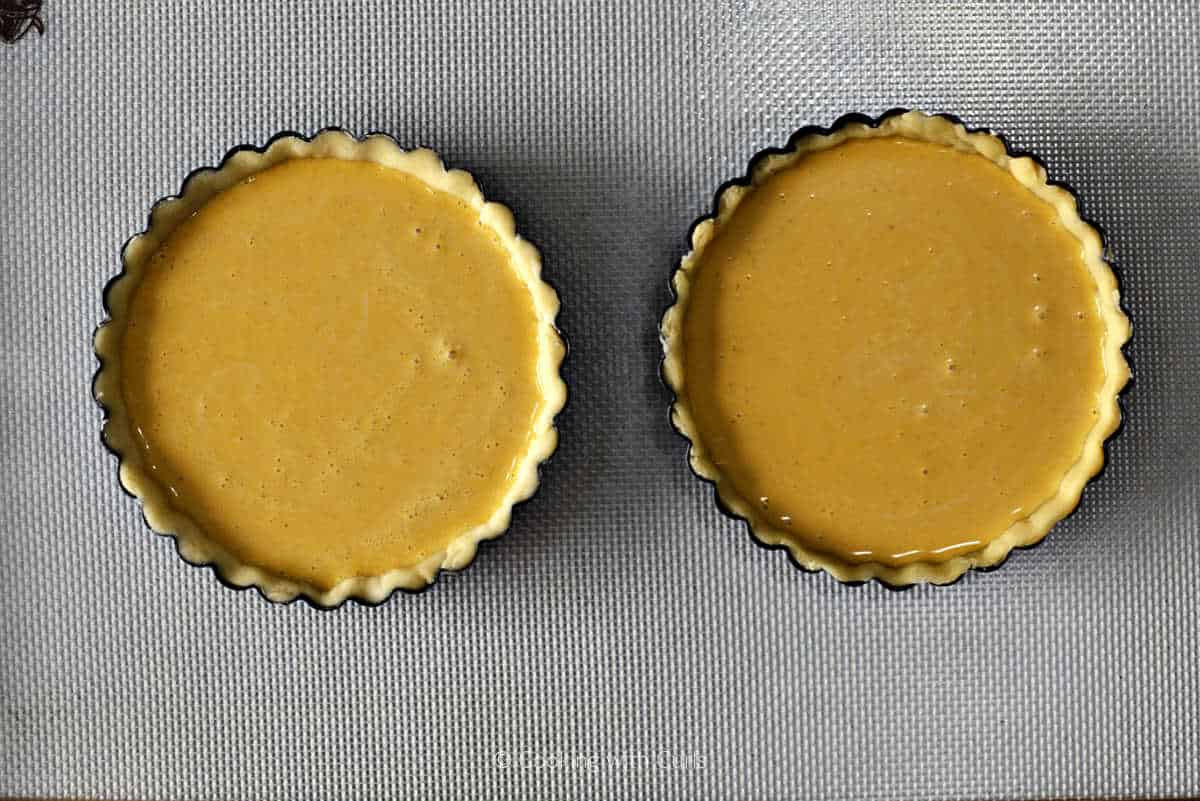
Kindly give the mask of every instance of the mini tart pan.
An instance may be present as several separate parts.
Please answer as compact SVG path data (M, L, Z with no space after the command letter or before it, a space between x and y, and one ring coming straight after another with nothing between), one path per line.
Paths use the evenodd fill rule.
M1051 528L1077 508L1084 486L1100 473L1105 463L1105 445L1122 427L1121 395L1132 375L1122 348L1131 336L1130 321L1121 306L1117 277L1107 260L1099 228L1080 217L1074 192L1062 183L1049 181L1043 162L1033 154L1012 150L1002 136L983 129L968 129L957 117L895 108L875 118L856 113L843 116L827 128L808 126L791 135L785 147L765 149L752 158L746 176L724 183L715 194L712 212L692 223L688 240L689 248L670 278L673 301L661 318L659 331L663 352L660 374L674 396L670 410L671 425L689 444L687 459L693 473L713 486L715 502L724 514L747 525L755 543L771 549L784 549L795 564L806 571L825 571L841 582L855 584L875 580L894 590L922 583L945 585L955 582L971 569L985 570L999 567L1014 549L1031 547L1042 541ZM850 139L899 136L940 144L986 157L1056 209L1061 222L1081 243L1084 263L1096 282L1106 331L1102 355L1107 380L1100 391L1099 418L1087 438L1080 458L1064 478L1057 494L982 548L941 562L918 561L898 567L872 562L854 563L804 545L791 533L773 525L759 513L756 506L739 496L708 455L685 397L682 331L693 275L701 255L721 223L731 217L741 200L757 185L809 153L833 147Z
M92 383L92 395L104 412L101 442L117 457L119 486L140 501L145 521L154 532L174 538L179 555L191 565L211 567L222 582L236 589L254 587L269 601L284 603L300 598L319 608L333 608L350 599L369 605L381 603L397 590L416 592L431 586L441 570L461 571L473 561L480 543L498 537L509 528L513 506L532 498L540 483L540 467L558 446L554 419L566 404L567 390L559 371L568 347L555 323L560 301L554 288L541 277L541 256L535 247L517 234L512 213L502 204L486 201L473 176L462 170L446 168L437 154L429 149L404 150L391 136L375 133L359 139L338 128L325 128L309 138L289 131L276 135L260 148L243 144L231 150L216 168L201 168L189 174L178 193L154 203L146 230L132 237L122 248L122 270L104 287L103 301L107 316L94 332L93 345L99 366ZM134 437L122 394L120 352L131 300L153 254L176 227L217 194L248 177L283 162L303 158L329 158L372 162L408 173L435 189L450 194L478 211L480 220L494 231L511 258L511 263L531 292L539 322L538 374L545 401L534 422L532 441L509 492L486 523L459 535L442 551L430 555L416 565L373 576L348 577L327 590L271 573L263 567L242 563L172 505L165 489L150 476Z

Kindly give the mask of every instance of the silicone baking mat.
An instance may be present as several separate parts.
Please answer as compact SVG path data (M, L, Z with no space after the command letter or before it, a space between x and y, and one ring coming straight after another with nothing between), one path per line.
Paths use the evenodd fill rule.
M46 33L0 49L0 598L0 795L196 799L441 797L935 799L1200 795L1200 138L1200 5L1190 1L725 3L569 2L177 2L157 4L46 1ZM518 510L513 529L466 571L376 608L281 606L226 588L147 530L98 439L100 414L90 397L92 331L123 240L142 228L151 203L235 145L329 125L393 133L403 145L432 145L513 210L562 295L572 401L560 419L561 446L536 500ZM947 588L846 587L755 546L684 466L685 445L668 427L655 326L690 222L710 207L714 189L799 126L899 106L954 112L1040 154L1106 231L1135 329L1126 427L1079 511L1038 547Z

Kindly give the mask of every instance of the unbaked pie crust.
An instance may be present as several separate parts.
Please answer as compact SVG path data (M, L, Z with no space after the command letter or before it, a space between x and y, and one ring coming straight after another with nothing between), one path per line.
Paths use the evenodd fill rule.
M690 442L689 463L696 474L714 484L718 503L724 510L747 522L754 537L765 546L785 548L798 565L807 570L824 570L843 583L877 579L891 586L953 582L969 569L991 567L1003 562L1013 549L1035 544L1076 507L1085 484L1100 471L1104 462L1104 443L1118 428L1122 417L1117 397L1130 376L1121 348L1130 336L1130 323L1120 308L1117 281L1105 258L1100 235L1078 215L1075 198L1066 189L1048 183L1045 170L1033 157L1011 154L1002 139L984 131L969 131L954 118L911 111L889 113L875 120L856 115L843 119L830 129L806 129L798 133L784 151L768 151L753 162L747 181L730 184L718 194L715 214L698 222L691 232L691 249L682 260L672 279L676 300L661 319L660 332L664 354L663 377L676 396L672 409L672 423ZM1058 221L1081 244L1082 260L1098 290L1097 304L1104 332L1101 348L1104 380L1097 397L1096 417L1078 460L1063 477L1057 493L982 547L944 560L923 560L899 565L852 561L816 548L766 518L759 504L743 499L709 454L687 395L682 331L701 257L744 200L763 182L805 157L851 141L892 136L932 143L979 155L1000 167L1056 211Z
M554 290L542 278L539 252L516 233L512 213L504 206L486 200L470 174L461 170L447 170L437 155L426 149L406 151L384 134L358 139L332 128L308 139L292 134L279 135L261 149L237 148L217 168L199 170L188 177L179 195L164 199L153 207L147 230L129 240L123 251L123 271L107 285L104 295L109 318L95 331L94 346L101 364L94 381L93 394L106 413L102 440L118 456L120 485L142 502L146 522L156 532L174 537L181 557L195 565L211 565L222 580L237 587L256 586L266 598L281 603L302 596L319 606L330 607L352 598L371 603L381 602L397 589L418 590L432 583L440 570L460 570L473 561L479 542L496 537L508 529L512 507L534 494L539 482L539 465L554 452L558 439L553 420L566 401L566 388L558 372L566 348L554 323L560 303ZM171 232L220 193L269 168L294 159L334 159L374 163L412 176L436 191L450 195L478 214L478 222L494 232L520 281L529 289L536 318L536 373L541 402L530 424L528 448L513 469L515 478L487 521L455 536L443 549L425 556L418 563L373 575L351 575L326 588L275 573L269 566L245 563L199 528L171 499L161 483L151 476L133 430L122 388L122 345L132 301L152 258Z

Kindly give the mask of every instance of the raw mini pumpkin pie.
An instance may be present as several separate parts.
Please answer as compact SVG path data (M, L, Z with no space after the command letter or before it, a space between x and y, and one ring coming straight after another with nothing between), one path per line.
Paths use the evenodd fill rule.
M1130 375L1121 350L1131 331L1097 232L1079 217L1072 194L1048 183L1043 168L1030 157L1014 157L996 136L968 130L950 118L906 111L875 120L849 118L827 131L800 132L787 149L757 159L745 184L733 184L719 195L715 216L699 223L673 281L678 300L661 321L665 377L676 394L672 421L691 442L690 463L699 475L714 482L719 498L765 544L786 546L798 563L848 581L878 578L892 585L952 581L969 568L999 564L1014 547L1033 544L1077 505L1084 484L1103 466L1103 443L1119 425L1118 394Z
M180 194L155 206L148 229L125 246L124 270L105 292L111 319L98 330L94 344L102 362L94 393L107 412L103 439L120 457L120 480L142 503L150 527L176 537L181 555L192 563L210 563L232 585L255 585L274 601L303 595L323 606L351 597L377 602L397 588L417 589L431 582L440 568L459 569L472 560L479 542L505 531L513 505L535 492L538 466L556 447L555 417L566 397L558 369L565 349L554 324L559 299L541 278L539 253L516 234L509 210L486 200L469 174L446 168L431 150L404 151L386 136L354 137L328 130L309 140L286 134L261 150L237 149L218 168L192 174Z

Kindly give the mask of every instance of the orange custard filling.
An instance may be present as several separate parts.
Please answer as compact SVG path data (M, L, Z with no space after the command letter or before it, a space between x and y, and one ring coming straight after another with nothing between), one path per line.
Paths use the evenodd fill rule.
M690 296L682 324L683 376L680 398L690 409L700 445L720 477L767 524L810 549L849 562L900 566L916 561L937 562L979 550L1055 496L1097 422L1100 389L1105 385L1104 324L1095 281L1083 260L1081 241L1061 224L1056 209L987 158L942 145L898 137L855 139L804 155L751 189L728 219L722 219L692 269Z
M531 443L531 430L544 402L537 373L539 322L531 295L497 236L465 202L402 171L367 162L314 158L285 161L219 193L173 231L153 255L133 296L122 346L121 392L148 474L169 493L170 503L236 559L287 579L326 590L349 576L374 576L420 563L465 532L483 526L503 504Z

